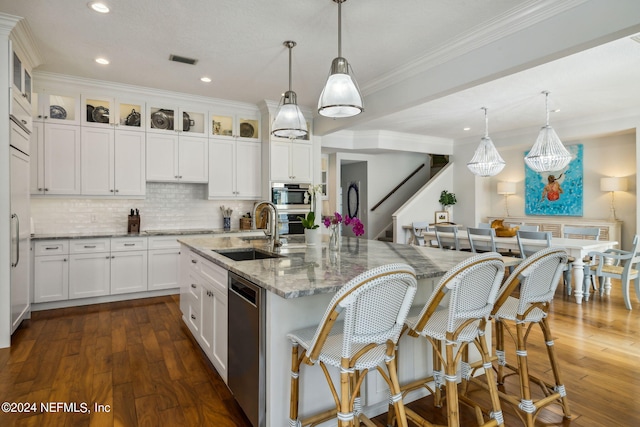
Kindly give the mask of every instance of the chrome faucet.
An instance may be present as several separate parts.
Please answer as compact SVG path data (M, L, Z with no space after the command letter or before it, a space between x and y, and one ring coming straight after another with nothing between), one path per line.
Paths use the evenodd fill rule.
M262 214L263 211L266 207L268 214L268 224L267 229L264 230L265 235L269 237L274 247L279 247L281 244L278 229L278 219L279 217L277 207L272 202L264 200L257 202L254 206L253 219L254 217L254 229L257 229L257 217Z

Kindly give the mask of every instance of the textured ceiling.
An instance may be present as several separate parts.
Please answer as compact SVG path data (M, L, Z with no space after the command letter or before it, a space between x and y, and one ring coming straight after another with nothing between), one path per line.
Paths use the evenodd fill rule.
M265 99L276 100L287 87L287 50L281 45L284 40L295 40L298 44L293 51L293 86L300 104L314 110L332 59L337 55L337 6L332 0L179 0L104 0L113 11L105 15L94 13L84 0L0 0L0 12L24 17L35 39L43 61L38 70L252 103ZM373 100L388 87L393 79L409 79L420 71L426 62L451 61L455 52L469 52L482 45L489 46L494 40L515 34L544 20L602 0L404 0L400 1L348 0L343 5L343 54L353 66L360 86L367 97ZM600 107L622 109L638 97L637 71L639 65L638 44L627 39L598 49L569 57L517 74L505 72L506 78L474 87L472 75L466 90L434 96L427 102L405 106L413 109L399 113L400 108L390 104L390 111L367 118L367 112L352 122L343 122L356 129L382 129L451 138L468 137L461 127L470 126L477 133L483 122L481 106L489 107L491 128L496 131L529 126L544 119L544 98L538 93L546 88L552 92L552 100L569 114L591 112ZM167 61L170 54L196 58L200 61L194 66ZM112 62L107 66L99 66L93 59L102 55ZM207 85L198 79L209 76L213 81ZM571 40L577 52L582 40ZM638 21L640 26L640 2L636 2ZM530 59L532 65L546 61ZM631 5L634 0L616 0ZM430 89L416 86L415 91Z

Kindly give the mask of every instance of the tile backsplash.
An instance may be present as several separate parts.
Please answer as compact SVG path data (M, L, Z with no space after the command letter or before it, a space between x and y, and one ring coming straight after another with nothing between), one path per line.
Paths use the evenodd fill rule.
M145 199L76 198L36 197L31 199L31 216L36 234L100 232L127 232L127 219L131 209L138 209L141 217L141 230L178 229L216 229L224 227L220 205L233 209L231 224L233 228L239 228L239 219L245 212L252 212L254 201L228 200L207 200L207 186L202 184L162 183L147 183Z

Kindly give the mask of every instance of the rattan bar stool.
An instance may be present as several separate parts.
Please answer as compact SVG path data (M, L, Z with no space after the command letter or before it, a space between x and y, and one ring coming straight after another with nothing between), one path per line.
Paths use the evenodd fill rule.
M518 415L527 427L533 427L540 409L552 403L560 403L565 418L570 418L569 404L556 357L553 339L547 317L549 308L567 261L567 252L558 248L547 248L528 256L507 279L501 289L492 314L495 323L498 384L503 384L507 375L519 375L519 392L511 392L500 391L500 397L515 407ZM555 382L550 383L532 373L529 368L527 348L527 343L532 327L536 324L540 326L544 337L548 358ZM516 349L517 365L507 363L505 351L505 330L514 342ZM534 400L531 391L532 384L537 384L542 392L542 397ZM520 290L518 298L511 296L519 284ZM477 379L470 377L469 381L484 387Z
M459 401L472 404L476 409L477 424L481 426L503 426L504 422L499 400L496 380L493 371L484 331L504 275L505 267L501 255L493 252L473 256L462 262L450 270L440 281L426 304L418 314L407 319L405 331L412 337L425 337L433 348L433 375L427 378L416 380L401 387L404 396L412 391L425 387L434 395L434 401L437 407L442 405L442 387L446 388L446 398L448 427L460 426ZM487 387L490 391L492 407L487 422L475 404L458 395L458 376L457 372L462 356L467 354L468 346L473 342L481 356L487 379ZM420 426L435 426L409 408L404 408L408 418ZM393 425L393 411L390 407L388 425ZM430 387L432 381L434 386Z
M351 280L340 289L332 299L318 327L307 328L287 334L292 343L292 367L291 378L290 427L305 426L337 417L339 427L358 425L362 422L370 426L375 426L361 411L360 388L367 373L374 367L389 385L390 398L401 421L400 425L407 426L396 370L396 346L417 289L417 281L413 268L404 264L389 264L368 271ZM309 365L318 365L322 368L337 408L309 417L304 420L299 420L299 386L300 366L303 362ZM331 379L327 365L340 369L340 386L339 392ZM300 355L299 346L305 350ZM382 367L384 361L386 372Z

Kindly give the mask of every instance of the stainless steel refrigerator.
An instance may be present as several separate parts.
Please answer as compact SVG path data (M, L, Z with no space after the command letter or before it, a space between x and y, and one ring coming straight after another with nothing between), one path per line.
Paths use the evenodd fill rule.
M29 181L30 177L29 156L29 130L11 117L10 159L11 179L10 185L11 189L11 285L10 289L11 297L11 334L15 331L23 319L30 317L30 206Z

